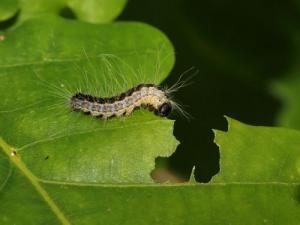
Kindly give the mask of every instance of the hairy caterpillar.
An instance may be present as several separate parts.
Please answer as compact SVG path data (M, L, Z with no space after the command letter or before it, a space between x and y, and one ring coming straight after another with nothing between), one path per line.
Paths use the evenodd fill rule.
M141 107L146 108L158 115L165 117L169 115L172 109L172 103L169 97L167 92L161 87L154 84L140 84L117 96L106 98L96 97L89 95L78 93L72 96L70 101L71 109L75 111L80 111L91 114L92 116L96 116L106 118L115 117L113 116L119 117L125 115L129 115L136 109Z
M41 83L46 86L50 94L63 99L62 106L67 103L70 112L77 111L92 115L94 117L100 117L104 119L115 117L129 116L135 110L139 108L145 108L162 117L166 117L173 111L177 112L185 117L190 117L182 108L180 104L173 100L173 93L179 89L189 84L188 82L193 77L183 80L182 77L194 68L191 68L181 75L175 84L169 88L158 85L156 80L151 81L141 75L136 74L134 70L117 57L113 55L103 55L98 62L99 68L95 68L96 63L92 63L90 59L86 56L88 67L77 68L79 73L83 74L82 82L76 82L77 86L71 86L66 82L62 82L58 85L51 84L38 76L37 72L34 71L36 76ZM124 69L129 68L129 72L134 74L132 82L126 78L121 72L120 65ZM99 73L105 78L102 82L98 79ZM144 80L139 84L136 80L140 79ZM118 95L118 90L124 92ZM57 107L60 103L53 108L57 111ZM157 67L155 74L160 70ZM114 91L115 88L119 89Z

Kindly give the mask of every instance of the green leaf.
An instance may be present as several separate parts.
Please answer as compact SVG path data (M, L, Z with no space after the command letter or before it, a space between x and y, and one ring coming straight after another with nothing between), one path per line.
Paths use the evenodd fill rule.
M168 156L175 151L178 142L173 136L173 121L155 116L152 112L141 110L134 112L132 116L122 119L117 118L106 121L70 111L67 98L79 90L93 95L108 96L122 92L139 83L158 83L165 79L174 64L174 52L171 44L163 34L153 27L139 23L117 23L102 25L94 25L80 22L64 20L57 17L29 20L13 30L4 33L5 39L0 42L0 51L2 55L0 62L0 134L3 138L0 142L1 149L0 158L0 215L0 224L54 224L59 223L68 224L74 220L63 209L69 208L68 203L61 206L47 188L49 183L60 188L65 184L79 188L83 186L92 187L93 195L101 196L102 190L92 186L128 184L150 184L154 182L150 175L155 166L155 158L159 156ZM75 195L72 201L79 203L84 208L84 201L77 201ZM25 210L20 202L30 203ZM99 214L92 224L98 224ZM67 194L64 199L71 197Z
M19 28L7 33L5 39L0 45L0 50L3 56L0 62L1 105L0 134L11 145L17 148L18 154L33 173L42 179L62 181L81 181L103 183L136 183L153 182L150 176L150 172L154 167L154 159L158 156L168 156L174 151L177 144L172 134L173 121L161 118L147 111L140 111L126 119L114 119L107 121L97 119L75 112L69 112L69 98L80 89L84 93L100 96L112 96L123 92L140 83L158 83L164 79L172 68L174 60L173 49L167 38L157 30L147 25L138 23L118 23L100 26L68 21L53 18L29 21Z
M229 126L228 132L216 131L215 141L220 148L220 173L214 179L211 185L218 185L222 187L220 192L215 191L214 201L209 204L223 204L229 209L214 215L219 215L220 221L227 221L222 224L240 224L241 220L245 224L298 224L300 216L300 132L283 128L263 127L258 127L246 125L232 119L227 118Z
M5 207L0 207L1 215L5 215L2 224L11 224L18 221L18 217L22 217L23 224L41 224L46 223L59 224L56 217L61 216L65 219L62 224L99 224L99 220L104 224L208 224L258 224L280 224L297 225L300 218L300 154L299 150L300 132L281 128L257 127L246 125L228 118L229 126L229 132L216 131L216 142L220 146L221 156L221 170L212 183L201 185L192 184L178 185L158 185L130 184L121 186L117 184L97 184L81 182L63 182L38 180L40 185L46 192L46 201L36 196L30 182L31 175L24 177L24 170L15 170L6 167L7 174L11 174L2 193L1 202L5 202ZM9 165L9 159L19 168L23 166L17 156L12 157L8 155L1 157ZM30 202L25 209L17 207L15 201L22 204ZM1 142L5 152L10 153L13 149ZM49 205L55 213L55 205L60 210L55 215L49 213Z
M275 96L279 98L281 101L282 105L279 113L277 117L277 124L280 126L288 127L289 128L300 129L300 107L299 103L300 93L300 81L299 72L295 72L295 73L288 77L283 80L278 81L272 85L272 90Z
M75 16L81 20L94 23L102 23L111 21L117 17L121 12L125 6L127 0L86 0L84 1L76 0L16 0L5 0L0 2L0 20L4 20L8 19L14 15L17 11L21 11L18 20L23 21L27 19L45 14L58 14L67 8L71 10L75 15Z

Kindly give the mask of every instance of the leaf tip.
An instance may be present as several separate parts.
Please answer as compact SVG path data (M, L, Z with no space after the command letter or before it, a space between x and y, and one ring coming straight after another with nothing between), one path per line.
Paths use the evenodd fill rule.
M212 129L212 131L214 135L214 143L220 148L219 140L220 140L223 135L227 133L230 129L230 124L231 118L225 115L224 116L224 117L227 123L227 131L224 131L216 129Z
M189 183L193 184L198 182L196 180L195 177L195 166L193 166L189 180Z

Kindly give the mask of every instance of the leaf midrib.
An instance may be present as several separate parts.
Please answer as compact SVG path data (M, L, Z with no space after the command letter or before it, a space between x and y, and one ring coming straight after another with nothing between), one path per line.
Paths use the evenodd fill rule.
M135 183L131 184L127 183L93 183L71 182L59 181L40 179L38 178L39 182L47 184L61 185L72 186L96 187L110 187L115 188L113 187L124 188L128 188L132 187L137 188L146 188L144 187L151 188L157 188L180 187L205 187L228 186L248 185L251 186L253 185L262 186L299 186L300 182L290 182L292 183L286 182L226 182L212 183L214 182L208 183L194 183L190 182L184 183L163 183L165 184L157 183Z
M7 143L0 137L0 146L5 153L7 154L11 161L23 174L30 182L36 190L44 200L49 207L56 216L61 223L61 224L66 225L71 225L71 224L68 220L63 213L52 199L47 192L40 184L39 179L32 173L31 172L17 155L11 153L15 152L15 148L14 148Z

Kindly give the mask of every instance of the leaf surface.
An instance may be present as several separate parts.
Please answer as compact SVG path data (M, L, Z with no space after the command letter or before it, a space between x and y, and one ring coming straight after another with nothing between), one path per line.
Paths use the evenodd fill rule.
M49 195L44 184L51 183L78 185L125 184L153 183L150 173L154 168L155 158L159 156L169 156L176 148L178 142L173 136L173 121L155 116L154 114L145 110L137 111L127 118L117 118L106 121L69 110L69 98L79 90L97 96L111 96L122 92L140 83L159 83L166 78L174 63L174 55L172 45L162 33L150 26L139 23L118 23L103 25L95 25L49 17L49 18L29 20L15 29L4 33L5 39L0 42L0 49L2 56L0 62L0 84L1 88L0 125L1 146L3 150L0 159L0 197L2 203L0 207L1 224L21 223L19 218L26 217L23 224L40 224L71 223ZM16 203L24 201L33 205L24 210L14 210ZM35 219L39 214L43 215L47 210L49 217ZM13 210L16 214L12 218L7 209Z
M297 224L300 218L300 147L300 134L298 131L284 128L264 127L258 127L243 124L233 119L227 118L228 122L228 132L216 131L215 143L220 147L220 173L213 180L212 185L219 185L224 187L223 191L228 190L222 195L216 194L218 200L231 210L229 211L225 210L225 214L221 213L222 220L232 224L239 224L242 220L244 224Z

